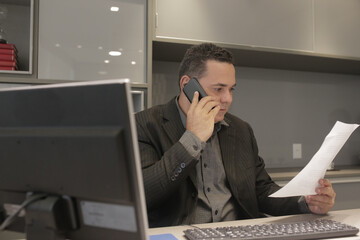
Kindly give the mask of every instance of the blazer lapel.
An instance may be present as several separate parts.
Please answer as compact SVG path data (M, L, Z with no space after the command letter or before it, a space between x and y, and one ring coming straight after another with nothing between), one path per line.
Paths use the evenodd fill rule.
M235 198L244 213L251 217L255 217L246 209L248 209L247 205L253 201L248 194L248 180L246 176L245 172L247 168L245 162L246 160L243 155L239 153L243 147L240 140L241 136L236 136L240 133L237 133L235 128L231 126L231 120L226 118L225 121L230 125L227 127L223 125L221 129L218 134L222 157L224 167L229 185L234 198Z
M163 127L166 133L171 140L173 144L177 142L181 137L185 131L185 129L181 121L178 110L175 103L176 99L174 98L166 104L163 111Z
M235 154L235 148L240 146L236 146L236 129L231 127L231 123L229 119L225 119L225 121L230 125L228 126L222 126L221 130L218 132L218 136L220 145L222 159L229 183L233 182L228 178L236 177L238 175L237 174L234 170L236 159L237 161Z

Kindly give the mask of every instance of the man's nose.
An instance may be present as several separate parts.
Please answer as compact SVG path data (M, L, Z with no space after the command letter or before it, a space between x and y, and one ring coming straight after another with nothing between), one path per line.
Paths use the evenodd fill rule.
M221 97L221 102L224 102L231 103L232 99L232 92L229 90L228 90L224 92Z

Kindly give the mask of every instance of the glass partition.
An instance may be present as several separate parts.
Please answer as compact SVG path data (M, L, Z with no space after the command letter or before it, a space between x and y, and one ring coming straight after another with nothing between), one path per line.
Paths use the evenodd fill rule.
M146 83L146 0L48 0L39 2L39 44L38 67L38 79L85 80L129 78L133 82Z

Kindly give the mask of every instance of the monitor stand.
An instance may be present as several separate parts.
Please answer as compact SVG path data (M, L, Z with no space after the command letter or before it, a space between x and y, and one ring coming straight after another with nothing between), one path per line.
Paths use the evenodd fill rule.
M77 224L75 216L74 205L72 199L66 196L48 196L29 204L26 208L26 232L27 240L63 240L67 239L65 234L70 230L74 230L77 228Z

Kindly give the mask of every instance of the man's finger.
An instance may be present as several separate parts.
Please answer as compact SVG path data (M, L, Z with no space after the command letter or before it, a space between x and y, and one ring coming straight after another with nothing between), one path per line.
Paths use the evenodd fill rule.
M218 114L220 110L220 106L218 105L214 107L210 112L212 113L212 117L215 118L217 114Z
M192 111L198 103L199 99L198 101L199 93L196 91L195 90L193 97L191 105L190 103L189 111Z
M312 196L308 196L306 199L307 203L310 204L319 203L326 204L330 204L328 205L332 204L333 201L331 197L323 195L324 196L318 195L314 195Z
M320 195L327 195L332 197L332 195L333 197L335 193L331 187L317 187L316 189L316 193Z
M193 103L197 104L199 100L198 101L199 96L199 92L197 91L195 91L193 96L192 103Z
M327 187L332 187L332 185L330 181L331 180L325 179L320 179L319 182L320 185Z

